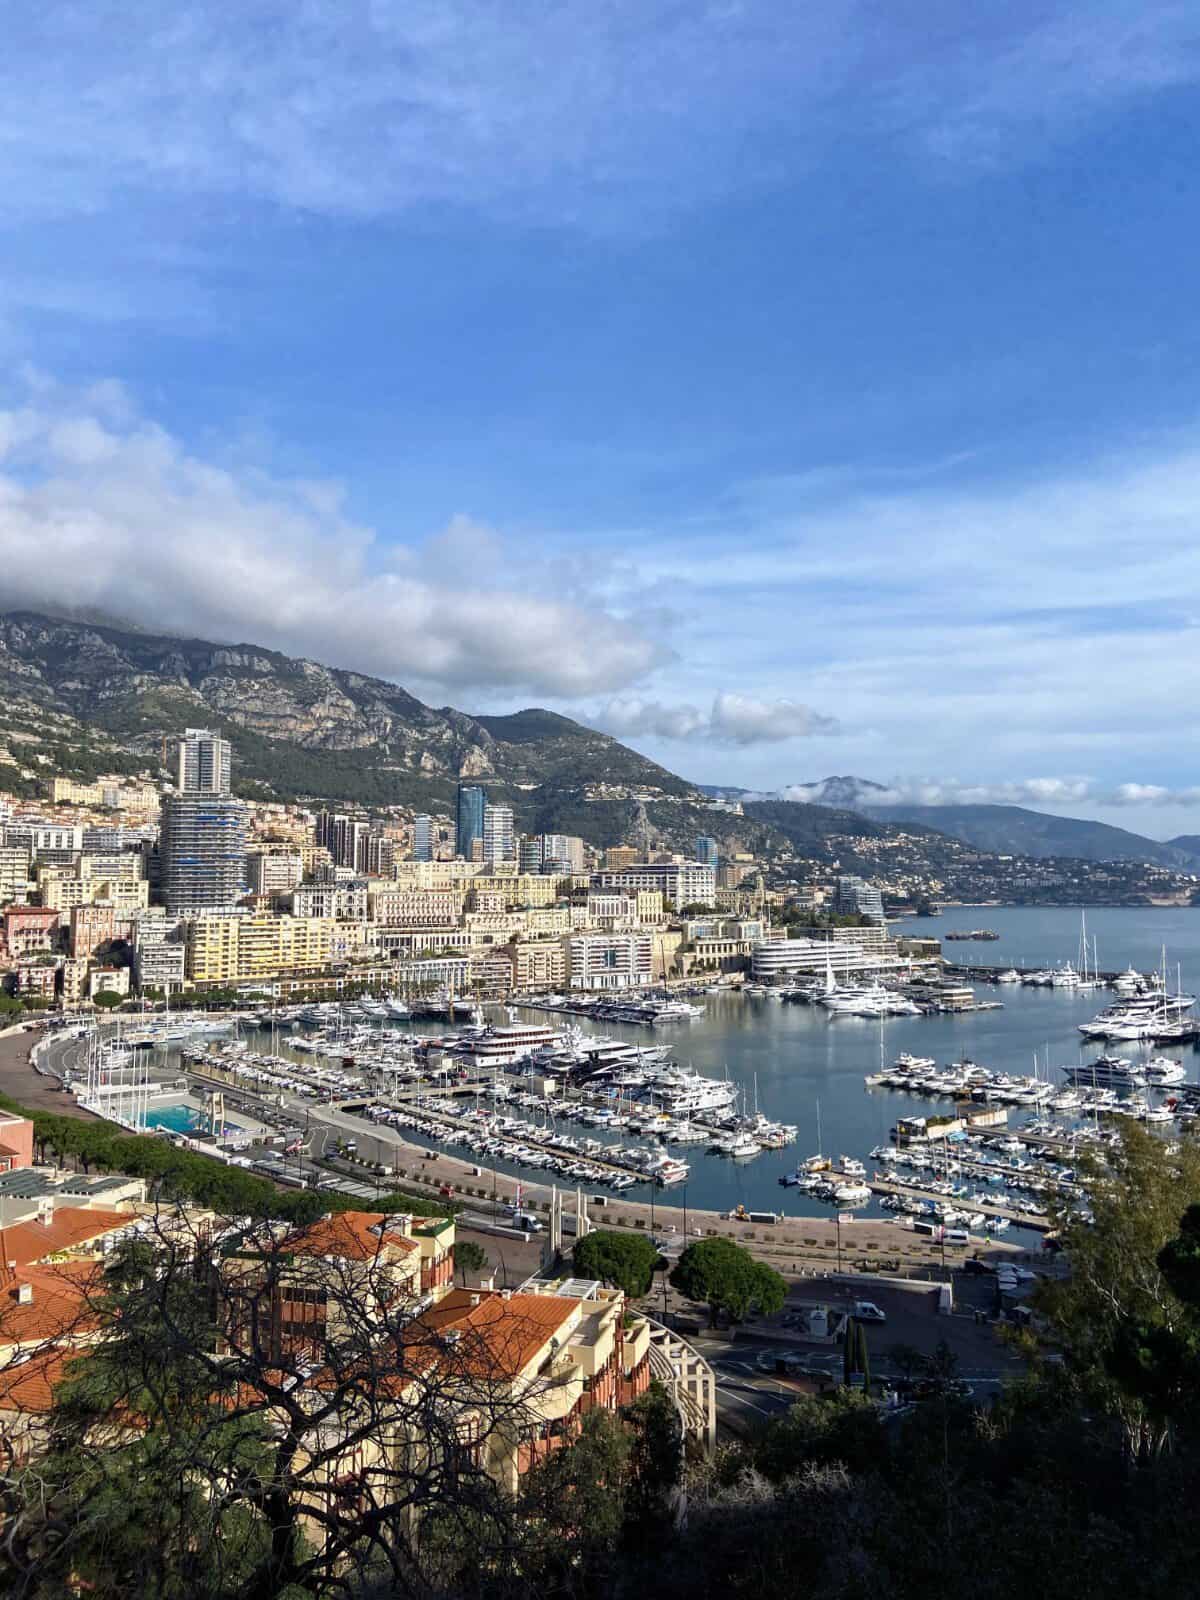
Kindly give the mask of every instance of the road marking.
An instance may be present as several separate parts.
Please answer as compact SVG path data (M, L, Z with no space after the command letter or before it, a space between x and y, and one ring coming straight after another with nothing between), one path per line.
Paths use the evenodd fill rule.
M755 1411L764 1416L771 1416L769 1410L718 1384L715 1391L719 1395L725 1395L728 1401L733 1404L744 1406Z

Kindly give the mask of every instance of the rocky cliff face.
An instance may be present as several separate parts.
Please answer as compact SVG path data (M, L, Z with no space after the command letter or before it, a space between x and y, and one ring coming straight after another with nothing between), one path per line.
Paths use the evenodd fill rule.
M265 742L316 753L346 752L352 761L417 780L489 779L527 786L552 781L582 784L597 781L640 783L672 793L686 793L691 786L607 737L546 711L521 712L511 717L477 718L450 708L432 709L395 684L250 645L221 645L19 612L0 616L0 694L63 711L149 754L162 738L190 723L217 723L229 732L248 771Z

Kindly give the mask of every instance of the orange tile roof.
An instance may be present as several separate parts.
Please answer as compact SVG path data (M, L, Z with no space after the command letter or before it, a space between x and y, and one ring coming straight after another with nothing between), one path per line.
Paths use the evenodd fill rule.
M353 1211L349 1210L328 1215L284 1240L283 1249L292 1253L339 1259L369 1261L381 1256L386 1260L388 1252L394 1250L406 1254L420 1250L419 1242L392 1229L381 1231L391 1219L387 1214Z
M444 1336L452 1331L460 1335L457 1348L467 1369L477 1376L514 1377L523 1371L554 1335L559 1335L583 1302L575 1298L516 1292L507 1297L500 1293L453 1290L412 1324L406 1342L420 1346L422 1333L429 1335L429 1347L448 1353Z
M47 1222L27 1221L0 1229L0 1254L5 1270L11 1261L19 1267L40 1261L56 1253L98 1241L108 1234L129 1226L136 1220L131 1214L105 1209L90 1209L72 1206L57 1208Z
M54 1393L66 1374L66 1368L81 1352L68 1346L60 1346L37 1354L28 1360L5 1366L0 1371L0 1410L33 1413L48 1413L54 1405Z
M98 1319L89 1302L92 1291L98 1287L102 1269L97 1262L81 1260L20 1268L0 1288L0 1345L41 1343L79 1335L94 1328ZM32 1299L24 1304L17 1297L21 1284L32 1289Z

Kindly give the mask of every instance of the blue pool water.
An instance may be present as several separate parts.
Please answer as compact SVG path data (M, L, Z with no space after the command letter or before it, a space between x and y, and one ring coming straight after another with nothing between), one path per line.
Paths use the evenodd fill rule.
M174 1133L190 1133L198 1126L198 1113L192 1108L183 1103L162 1107L152 1107L147 1112L145 1125L149 1128L160 1127Z
M191 1134L204 1131L201 1114L194 1108L184 1103L160 1107L151 1107L147 1112L145 1126L150 1130L161 1128L172 1133ZM236 1124L227 1122L222 1125L221 1137L229 1138L245 1131Z

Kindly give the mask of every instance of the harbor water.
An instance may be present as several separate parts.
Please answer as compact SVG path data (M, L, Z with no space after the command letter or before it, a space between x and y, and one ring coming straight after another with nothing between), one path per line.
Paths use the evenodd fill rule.
M965 1058L991 1069L1018 1074L1037 1072L1061 1086L1061 1066L1096 1059L1103 1046L1085 1041L1076 1028L1115 998L1107 988L1091 991L978 984L978 999L1002 1002L1001 1008L968 1013L892 1017L882 1021L831 1015L819 1007L784 1002L774 996L723 992L704 995L705 1014L693 1020L649 1028L612 1022L583 1023L590 1032L643 1044L672 1043L677 1062L738 1085L742 1111L762 1110L771 1118L799 1126L797 1144L740 1162L693 1146L679 1152L691 1167L687 1184L666 1192L664 1202L725 1211L738 1205L794 1215L830 1215L827 1205L778 1183L802 1158L815 1153L869 1160L872 1147L885 1143L898 1117L948 1111L948 1103L865 1086L864 1078L905 1052L947 1065ZM937 919L913 919L899 931L943 935L947 928L991 928L1002 936L994 942L949 944L945 949L957 962L1040 968L1078 959L1080 918L1078 909L958 908ZM1088 912L1088 939L1095 933L1102 970L1157 969L1165 946L1172 981L1178 963L1187 990L1189 971L1200 977L1200 915L1187 909L1107 909ZM1200 1058L1193 1047L1172 1046L1168 1054L1183 1061L1189 1081L1197 1081ZM546 1174L500 1163L500 1169L536 1182L551 1181ZM525 1010L521 1016L556 1026L555 1015ZM429 1032L427 1023L400 1027L404 1032ZM1009 1122L1020 1125L1028 1114L1014 1109ZM1124 1044L1118 1053L1136 1056L1139 1046ZM627 1143L648 1142L626 1133Z

